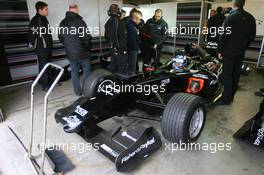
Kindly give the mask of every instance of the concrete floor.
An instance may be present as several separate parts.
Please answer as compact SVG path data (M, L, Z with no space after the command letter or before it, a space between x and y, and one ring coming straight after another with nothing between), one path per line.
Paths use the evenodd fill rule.
M254 92L259 88L264 86L264 78L254 71L248 76L242 76L239 90L233 104L229 106L213 106L208 109L207 120L204 130L197 143L207 143L211 144L216 143L231 143L232 148L231 151L219 151L212 153L214 151L178 151L172 152L164 148L168 142L162 137L163 147L138 167L130 171L128 174L146 175L165 174L172 174L189 175L193 174L200 175L210 174L220 175L224 174L241 175L264 175L264 150L258 149L234 139L232 136L243 124L247 120L253 116L257 112L260 102L263 99L254 96ZM30 108L30 85L26 85L18 87L6 89L0 91L0 105L3 109L6 118L5 122L0 124L0 136L1 140L0 145L0 175L26 175L33 174L29 165L24 159L25 152L14 137L7 128L8 125L12 127L24 143L28 146L29 136ZM69 105L78 98L73 95L70 81L64 83L53 92L49 102L48 119L48 141L52 143L62 143L66 144L79 143L86 143L82 138L75 134L70 134L64 133L60 124L56 124L54 117L54 113L58 109ZM66 174L72 175L105 174L123 174L117 173L112 163L97 151L93 150L87 150L83 152L80 150L73 150L69 149L64 151L76 167L72 171ZM37 144L41 142L42 130L43 94L38 86L36 97L36 124L34 130L35 134L34 151L38 155ZM120 118L115 118L105 121L103 124L108 127L119 125L125 126L142 124L143 125L152 125L160 132L160 122L142 120L133 118L122 117ZM147 115L140 111L134 111L132 115ZM48 164L46 164L46 171L51 175L51 171Z

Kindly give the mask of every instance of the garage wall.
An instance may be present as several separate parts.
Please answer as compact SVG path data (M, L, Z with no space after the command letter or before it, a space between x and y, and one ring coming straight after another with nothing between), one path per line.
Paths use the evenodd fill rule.
M1 0L0 13L0 67L1 71L0 82L0 86L34 79L38 72L37 59L34 50L27 47L28 39L27 40L29 21L36 13L35 6L36 0ZM108 18L107 11L111 3L119 4L122 7L122 0L55 0L44 0L49 6L49 11L50 13L48 19L52 27L58 27L60 22L64 17L70 3L75 3L80 6L81 14L89 27L95 28L99 28L99 17L100 15L101 27L101 36L104 36L104 24ZM93 33L92 63L96 63L102 57L107 57L109 54L108 46L102 38L102 50L100 50L99 39L99 33L97 30L97 34ZM63 46L58 40L57 33L52 36L54 40L53 45L53 55L52 62L62 66L68 65L68 61ZM1 68L5 66L5 69Z
M247 60L257 62L260 50L261 45L263 38L264 33L264 5L263 0L250 0L246 1L245 10L252 14L255 18L257 20L257 37L256 37L254 42L251 44L246 53L246 59L249 59ZM216 9L218 6L227 7L232 7L232 2L228 2L230 3L214 3L212 7L212 8ZM261 23L258 22L259 20L263 22Z
M256 20L260 20L263 21L261 24L257 24L257 35L264 35L264 3L263 0L249 0L251 1L246 1L245 10L246 10L253 15L256 19ZM215 9L219 6L226 7L232 7L232 2L228 2L230 3L214 3L212 6L213 9Z
M163 10L163 16L164 20L168 23L169 27L175 27L176 23L177 9L177 3L173 2L169 2L171 3L160 3L152 4L142 5L138 6L139 10L143 13L143 19L145 22L150 18L152 18L156 9L158 9L158 8ZM132 8L133 7L124 6L124 11L125 9L128 15L129 13Z
M90 27L94 29L93 36L99 36L99 15L100 13L101 29L101 35L105 34L104 33L104 25L108 18L107 11L110 5L113 3L117 4L122 7L122 0L55 0L57 1L51 0L42 0L45 2L49 5L49 14L48 19L52 27L58 27L61 21L65 16L66 11L68 10L68 6L72 3L79 5L80 11L80 15L82 16L88 27ZM27 0L28 7L30 19L34 16L36 12L35 7L35 3L39 0ZM58 39L57 35L53 35L53 39L56 40Z

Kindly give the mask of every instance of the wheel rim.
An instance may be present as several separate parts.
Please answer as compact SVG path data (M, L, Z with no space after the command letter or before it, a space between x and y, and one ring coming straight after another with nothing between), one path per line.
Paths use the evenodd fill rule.
M190 122L189 131L190 138L193 139L197 137L200 133L202 129L204 122L204 110L202 108L198 108L194 113Z

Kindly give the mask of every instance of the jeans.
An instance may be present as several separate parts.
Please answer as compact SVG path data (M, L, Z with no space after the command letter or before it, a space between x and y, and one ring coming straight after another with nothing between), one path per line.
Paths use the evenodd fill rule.
M134 50L129 50L128 53L128 74L129 74L131 75L136 73L137 63L138 51Z
M83 81L87 78L90 71L90 59L83 59L81 60L70 60L71 72L71 78L73 86L74 91L77 96L80 96L82 94L82 90L80 81L79 74L80 66L82 67L83 73Z

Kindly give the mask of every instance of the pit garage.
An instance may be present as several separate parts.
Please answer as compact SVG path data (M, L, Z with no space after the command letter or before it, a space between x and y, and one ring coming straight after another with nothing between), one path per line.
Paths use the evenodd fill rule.
M37 6L38 0L2 0L0 8L0 137L0 175L67 174L71 175L94 174L178 174L182 175L195 174L199 175L210 174L245 174L264 175L264 16L264 4L262 0L236 0L170 0L59 0L55 1L44 0ZM52 47L48 48L30 42L30 32L33 18L38 14L43 21L43 9L47 11L47 36L51 37ZM87 54L89 58L78 60L77 73L80 78L81 93L76 93L73 61L70 54L83 56L80 52ZM83 21L87 30L75 30L78 33L60 34L60 26L68 27L75 26L77 20ZM230 87L235 86L235 80L231 79L238 70L238 88L233 88L231 101L223 101L230 98L228 94ZM50 59L39 68L47 49L51 49ZM50 85L43 89L43 77L49 72ZM71 17L63 21L66 12L77 15L79 19ZM213 20L221 14L225 19L219 24ZM84 46L86 51L73 49L77 43ZM106 26L110 19L114 19L113 29ZM134 57L135 45L138 45L135 62L131 61ZM89 72L84 68L84 61L89 62ZM130 64L134 64L134 72L130 72ZM40 35L36 40L48 40ZM41 22L37 22L36 27L43 27ZM247 22L251 15L254 23ZM79 36L75 40L68 36ZM40 48L45 50L42 55L39 51ZM113 65L117 65L117 70L113 70ZM241 2L246 13L242 12ZM226 34L226 28L232 32ZM155 44L156 39L162 41Z

